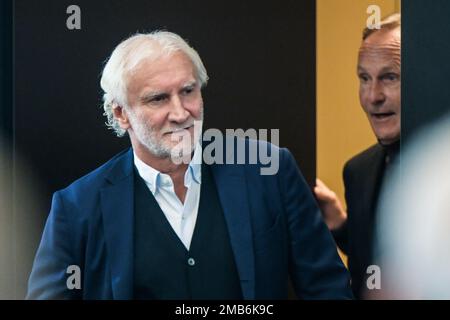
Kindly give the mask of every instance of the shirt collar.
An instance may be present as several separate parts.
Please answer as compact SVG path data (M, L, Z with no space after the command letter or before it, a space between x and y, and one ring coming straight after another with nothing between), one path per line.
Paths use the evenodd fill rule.
M200 144L201 143L197 143L194 153L188 168L185 175L185 185L187 188L190 184L190 179L193 179L196 183L201 184L201 175L202 153L203 155L202 148Z
M161 177L162 173L150 166L143 162L136 154L133 149L134 161L134 165L135 165L139 175L146 183L153 195L155 194L158 188L162 187ZM193 181L198 184L201 184L201 174L202 152L202 146L198 143L195 148L194 154L185 173L184 180L184 184L188 189Z

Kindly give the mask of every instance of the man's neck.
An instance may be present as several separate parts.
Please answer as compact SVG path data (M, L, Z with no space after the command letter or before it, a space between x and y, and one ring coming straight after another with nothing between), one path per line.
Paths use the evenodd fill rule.
M396 141L388 144L384 144L380 142L379 142L385 151L387 157L386 159L389 163L396 159L400 151L400 140L398 140Z
M170 157L158 157L152 154L144 147L142 145L136 146L133 145L134 152L139 159L146 164L156 170L164 174L169 175L173 183L175 193L182 203L184 203L185 198L187 191L187 189L184 184L184 179L186 171L189 165L183 162L180 164L176 164L172 161Z

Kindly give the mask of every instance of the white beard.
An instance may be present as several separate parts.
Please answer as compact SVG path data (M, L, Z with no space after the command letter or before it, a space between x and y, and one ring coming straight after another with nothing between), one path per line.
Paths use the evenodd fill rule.
M158 138L159 131L155 131L151 124L140 118L135 116L133 112L128 112L130 124L138 141L147 148L150 153L159 158L167 158L171 157L173 161L179 163L179 162L188 163L197 143L201 141L201 136L203 120L203 106L198 120L190 119L185 123L175 127L171 127L170 130L175 130L184 128L188 126L194 125L194 137L192 137L184 131L176 132L172 133L170 142Z

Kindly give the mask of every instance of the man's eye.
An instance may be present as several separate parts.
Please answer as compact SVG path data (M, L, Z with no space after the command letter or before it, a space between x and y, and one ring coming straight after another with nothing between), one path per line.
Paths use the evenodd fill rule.
M364 74L360 74L359 77L360 81L365 82L366 82L370 79L369 78L368 76Z
M165 95L157 95L153 97L152 96L149 100L148 98L148 103L158 103L162 102L167 99L167 96Z
M151 100L157 102L164 100L165 98L161 96L159 96L154 98Z
M184 95L188 95L194 91L194 88L190 87L186 88L184 88L182 92Z
M393 73L390 73L383 75L382 79L388 81L392 81L390 82L397 81L399 79L398 75Z

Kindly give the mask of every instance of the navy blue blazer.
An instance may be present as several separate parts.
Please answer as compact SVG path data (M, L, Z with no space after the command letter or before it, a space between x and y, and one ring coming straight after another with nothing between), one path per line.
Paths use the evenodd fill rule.
M279 149L266 143L247 140L250 145L258 143L260 147L270 147L279 153L279 172L274 175L260 175L261 164L212 164L211 168L225 217L244 299L287 299L289 274L298 298L311 299L333 299L352 298L348 273L337 253L334 241L322 219L318 207L291 154L287 149ZM133 153L130 149L119 154L97 169L54 194L51 209L35 259L29 281L27 299L133 299L133 225L134 217L133 198L134 186ZM71 273L66 273L70 265L79 265L81 273L81 289L68 289L66 282Z

